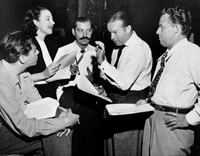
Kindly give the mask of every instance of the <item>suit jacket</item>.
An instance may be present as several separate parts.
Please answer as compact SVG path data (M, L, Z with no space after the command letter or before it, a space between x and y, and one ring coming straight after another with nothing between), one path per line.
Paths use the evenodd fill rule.
M38 90L40 94L43 98L46 97L51 97L55 99L56 99L56 89L57 87L55 82L50 82L50 83L38 85L35 85L35 86ZM42 52L41 48L39 44L36 39L36 46L39 51L37 64L34 66L27 69L27 71L31 73L32 74L41 72L45 70L46 69L46 65L43 58L42 53ZM53 60L56 54L59 47L59 44L54 40L48 37L45 38L45 43L49 52L50 55L52 59Z

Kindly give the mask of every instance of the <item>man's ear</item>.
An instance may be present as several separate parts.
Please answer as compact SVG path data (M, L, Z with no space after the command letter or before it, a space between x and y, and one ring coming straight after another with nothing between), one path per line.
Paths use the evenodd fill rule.
M73 27L72 29L72 33L75 37L75 31Z
M19 57L19 60L21 64L25 64L26 58L26 56L22 55Z
M182 27L178 24L177 24L173 27L175 27L175 33L181 33L182 31Z
M126 28L126 32L129 33L130 33L131 29L132 29L131 25L128 25Z

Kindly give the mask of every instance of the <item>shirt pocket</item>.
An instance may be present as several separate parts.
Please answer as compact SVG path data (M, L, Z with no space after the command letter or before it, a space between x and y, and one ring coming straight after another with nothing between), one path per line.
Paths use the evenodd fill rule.
M164 91L165 95L174 95L175 89L175 87L176 77L171 75L166 74L168 75L164 75L166 76L165 79L165 86Z

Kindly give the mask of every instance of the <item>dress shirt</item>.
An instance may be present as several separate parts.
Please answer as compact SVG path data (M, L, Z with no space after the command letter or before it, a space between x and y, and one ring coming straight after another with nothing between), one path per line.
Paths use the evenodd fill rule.
M84 49L85 51L84 55L83 56L83 57L78 65L79 70L80 74L84 75L88 75L87 68L88 66L91 72L92 70L93 72L92 61L92 57L96 57L96 54L95 47L91 45L88 45L86 49ZM75 41L71 43L60 48L59 48L58 52L60 52L59 56L62 56L66 54L75 52L76 54L76 58L78 61L81 56L82 55L80 47L77 45L76 41ZM72 81L67 85L64 87L71 86L75 86L75 81ZM76 64L75 60L74 63L75 64Z
M146 43L141 39L137 36L136 32L133 32L132 36L129 39L124 45L125 45L125 47L122 52L121 56L120 56L117 68L114 67L117 58L118 50L114 49L112 53L111 60L111 64L107 63L106 58L99 67L103 73L104 73L109 76L105 78L112 84L123 90L126 90L130 88L131 90L135 90L137 91L142 90L151 84L151 77L152 61L152 57L151 50L147 43ZM108 77L112 78L115 82L116 83L111 82Z
M200 47L190 42L185 38L177 43L175 46L168 51L168 55L166 59L165 69L164 70L158 83L155 93L151 100L157 104L170 106L175 107L187 108L193 106L196 102L195 108L185 116L188 122L193 125L200 123L200 101L196 103L198 98L200 83L200 60L199 62L200 54ZM155 73L155 75L160 67L160 57L158 61Z
M44 58L44 62L46 66L46 67L52 63L52 60L49 53L46 45L45 42L40 40L36 38L37 41L41 49L43 60ZM44 80L40 80L42 81L35 82L36 85L45 84L46 84L48 83Z
M54 133L65 128L65 123L64 118L54 118L44 119L38 120L34 118L27 118L24 113L24 107L25 105L35 101L41 99L41 97L36 89L29 73L21 73L19 79L17 76L10 66L6 61L2 60L1 62L0 60L0 94L1 92L0 101L0 114L1 116L5 121L14 131L20 135L26 135L30 137L42 135L48 135L52 133Z
M44 61L46 65L47 66L48 66L52 63L52 59L49 53L46 45L45 42L40 40L36 38L41 48L43 59L44 57Z

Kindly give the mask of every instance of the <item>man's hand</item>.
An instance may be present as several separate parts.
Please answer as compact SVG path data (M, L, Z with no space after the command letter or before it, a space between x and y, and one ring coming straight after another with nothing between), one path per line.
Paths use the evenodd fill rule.
M69 128L65 128L64 131L61 131L57 133L57 137L62 137L64 135L67 137L71 131L71 129Z
M59 116L59 118L63 118L67 116L67 115L70 110L71 109L62 108L64 107L59 107L60 111L61 109L62 111Z
M136 106L143 105L144 104L148 104L146 100L142 99L141 99L136 102Z
M169 120L168 118L165 122L165 125L170 128L171 132L172 131L176 129L183 129L189 127L190 125L187 121L184 114L179 114L171 112L164 113L166 114L164 115L168 116Z
M94 88L98 89L97 90L99 95L105 96L106 98L107 94L105 90L102 86L98 86Z
M57 137L62 137L65 133L66 138L68 136L71 131L71 129L69 128L65 128L64 130L57 133ZM67 117L68 113L70 110L71 109L66 109L62 107L59 107L60 111L61 109L62 111L59 116L59 118L63 118Z
M54 62L50 64L43 72L43 74L46 79L51 77L51 76L55 75L55 73L59 70L60 64L54 63Z
M79 73L78 65L75 64L70 66L70 71L72 75L80 74Z
M103 43L99 41L96 41L94 42L102 48L98 48L97 46L96 51L97 55L96 53L97 62L101 65L102 63L105 59L105 48L104 43Z
M77 114L72 113L71 109L68 109L68 112L66 113L65 122L65 127L68 127L66 128L71 127L72 127L77 124L79 124L79 115Z

